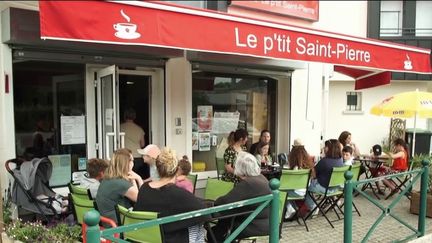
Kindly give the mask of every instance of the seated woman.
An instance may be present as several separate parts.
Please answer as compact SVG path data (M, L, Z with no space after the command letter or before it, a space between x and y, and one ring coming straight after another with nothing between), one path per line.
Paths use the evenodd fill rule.
M403 139L399 138L393 141L394 147L394 153L389 153L385 155L380 156L380 158L389 158L393 159L393 165L390 167L385 166L381 166L378 172L378 175L384 175L393 173L397 173L405 171L408 169L408 164L409 158L408 147ZM397 187L393 180L389 179L382 180L384 185L391 189L390 196L391 196L398 192Z
M127 208L131 207L133 203L137 201L138 190L143 182L139 175L132 171L133 163L133 157L131 151L127 149L117 149L114 153L108 167L105 172L104 177L98 188L96 199L98 209L101 215L109 218L118 223L115 211L115 206L119 204Z
M272 193L269 187L268 181L264 176L260 174L260 168L255 157L247 152L239 152L236 159L236 166L233 173L240 178L240 182L226 195L218 198L215 202L215 206L248 199ZM268 235L269 231L269 208L267 207L251 221L251 223L240 233L239 238L244 238L252 236ZM217 225L212 228L216 238L217 242L223 241L231 225L231 219L224 219L218 221ZM242 222L248 215L241 217L236 217L234 224L234 229L242 223ZM235 211L236 213L240 212L254 210L257 206L255 205L242 208L240 211ZM210 241L211 238L208 233L208 238Z
M311 179L315 179L315 172L313 160L306 150L304 146L299 140L295 140L298 142L293 145L291 150L289 154L289 170L306 169L311 169ZM293 197L298 196L303 196L306 194L306 190L297 190L293 191L288 191L289 196ZM294 207L290 204L287 204L287 213L284 218L290 218L296 212L291 208ZM315 206L311 198L305 198L305 202L308 208L311 209Z
M255 155L258 161L258 163L260 163L262 167L273 164L272 163L272 158L270 154L269 153L270 146L268 143L260 142L257 147L258 154Z
M187 178L191 170L191 164L188 158L185 154L182 159L178 162L178 167L176 175L176 186L177 186L184 189L189 192L193 193L193 185L191 181Z
M224 156L225 166L225 170L221 178L222 180L232 182L238 182L239 178L234 175L234 171L236 158L238 153L247 149L245 145L247 142L248 132L243 129L237 129L236 131L231 132L228 138L228 142L229 146L225 151Z
M315 166L316 179L311 180L310 185L308 189L309 191L316 192L325 193L330 181L331 174L334 167L339 167L344 166L342 158L341 146L338 140L334 139L331 139L325 142L326 146L325 150L326 152L325 157L320 160ZM310 210L311 210L316 206L309 194L307 194L305 202ZM337 188L329 188L328 193L332 191ZM317 209L315 212L318 213Z
M175 179L178 166L178 162L174 151L168 148L164 148L156 160L156 165L160 180L143 184L139 191L137 203L133 209L137 211L148 211L159 212L161 217L173 215L188 212L205 208L203 203L191 193L175 185ZM204 242L204 231L202 224L204 221L209 220L209 216L202 216L175 222L162 225L164 233L165 243Z

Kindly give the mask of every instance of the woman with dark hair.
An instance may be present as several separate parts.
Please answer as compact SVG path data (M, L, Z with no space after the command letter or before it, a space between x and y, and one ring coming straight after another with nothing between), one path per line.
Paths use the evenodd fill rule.
M338 140L341 145L341 149L343 149L343 147L348 146L352 147L353 151L353 156L356 157L360 156L360 153L358 148L355 143L352 142L351 137L351 133L347 131L343 131L340 135L338 139Z
M258 148L257 150L259 143L271 144L270 143L271 138L270 131L266 129L264 130L262 130L260 136L260 140L257 142L251 145L250 150L249 148L249 153L252 153L250 154L255 155L259 153ZM271 156L271 150L269 146L269 150L268 152Z
M247 150L245 145L247 142L248 132L243 129L238 129L235 131L231 132L228 138L229 147L225 151L224 155L225 167L225 171L222 175L221 179L225 181L235 182L239 181L238 177L234 175L234 171L236 158L239 152Z
M340 167L344 166L342 158L341 145L338 140L334 139L330 139L326 144L328 144L326 151L325 157L320 160L315 166L316 179L311 180L311 183L308 190L314 192L325 193L330 181L332 171L334 167ZM307 193L305 202L311 211L315 206L315 204ZM328 188L328 193L337 189L335 188ZM318 210L314 211L318 213Z

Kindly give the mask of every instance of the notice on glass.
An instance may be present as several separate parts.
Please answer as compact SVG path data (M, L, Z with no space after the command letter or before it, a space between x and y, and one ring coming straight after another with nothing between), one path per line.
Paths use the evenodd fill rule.
M61 116L60 123L61 121L61 144L63 145L80 144L84 144L85 142L85 116Z
M210 151L210 147L211 143L210 138L210 133L199 133L198 138L199 136L199 151Z
M237 129L239 120L240 114L239 112L216 112L214 113L213 124L213 128L212 132L216 134L228 134L232 131L234 131Z
M71 178L71 155L69 154L64 154L62 155L49 155L48 157L52 164L52 174L48 184L51 186L61 186L66 185L70 182Z
M192 150L197 150L199 149L198 142L199 144L198 137L198 132L192 132Z
M198 106L197 109L197 117L198 127L198 131L211 131L212 127L213 107L211 106Z

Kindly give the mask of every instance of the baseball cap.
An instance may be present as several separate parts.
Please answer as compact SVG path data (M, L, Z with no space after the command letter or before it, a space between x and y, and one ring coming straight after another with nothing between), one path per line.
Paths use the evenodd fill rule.
M148 144L144 149L137 149L137 151L139 154L146 155L154 159L156 159L161 152L157 145L152 144Z

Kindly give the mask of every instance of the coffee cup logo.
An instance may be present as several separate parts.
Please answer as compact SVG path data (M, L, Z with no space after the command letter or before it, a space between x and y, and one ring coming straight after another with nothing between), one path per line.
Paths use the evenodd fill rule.
M407 60L404 61L404 69L409 70L410 70L414 67L412 67L412 63L408 55L406 53Z
M115 36L122 39L136 39L140 37L141 35L140 33L136 32L137 30L137 25L133 23L130 23L130 18L129 16L125 14L123 10L120 11L120 12L122 16L126 19L127 22L113 24L113 27L117 32L114 33Z

